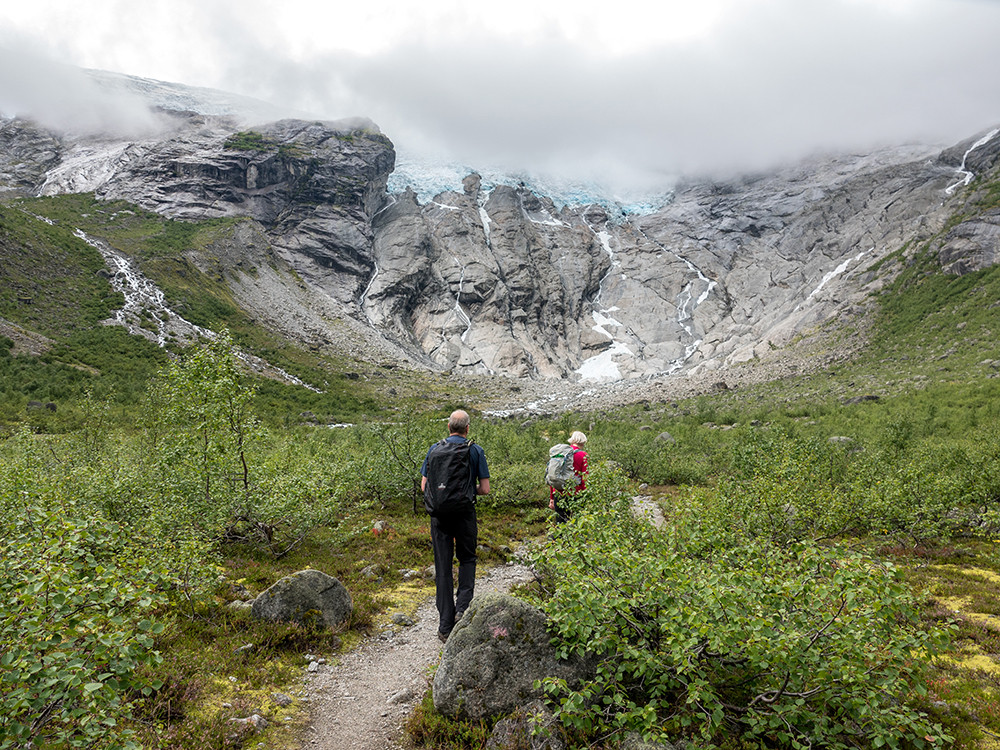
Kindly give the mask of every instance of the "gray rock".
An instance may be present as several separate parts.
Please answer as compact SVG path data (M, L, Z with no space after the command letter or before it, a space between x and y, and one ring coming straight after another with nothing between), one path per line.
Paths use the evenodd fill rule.
M332 627L338 626L350 616L353 607L350 593L337 579L315 570L304 570L281 579L254 600L251 611L255 617L272 622L295 622Z
M675 750L675 745L669 742L646 742L639 733L629 732L623 739L620 745L620 750Z
M486 744L486 750L564 750L567 746L563 730L554 716L541 701L534 701L496 723Z
M675 444L676 442L675 438L668 432L661 432L655 439L655 441L660 442L664 442L672 444Z
M282 707L285 707L293 703L293 699L289 696L279 692L275 692L277 693L272 693L271 697L275 704Z
M269 723L266 719L258 714L254 714L246 718L238 718L230 719L228 723L242 726L248 728L259 731L268 727Z
M868 402L877 402L881 399L878 395L870 394L849 398L844 401L844 405L855 405Z
M252 593L244 585L237 583L231 583L228 590L236 597L243 600L249 600L253 598Z
M387 699L387 703L391 705L397 705L412 702L417 696L417 691L412 687L407 687L393 694Z
M582 659L559 660L551 643L544 614L539 610L511 596L491 593L475 598L447 640L433 684L434 707L443 715L476 720L509 713L542 696L534 687L534 682L545 677L561 677L573 685L593 672L594 662Z
M22 190L35 195L45 182L48 170L58 166L63 156L65 148L59 136L42 128L27 120L16 118L6 121L0 120L0 184Z

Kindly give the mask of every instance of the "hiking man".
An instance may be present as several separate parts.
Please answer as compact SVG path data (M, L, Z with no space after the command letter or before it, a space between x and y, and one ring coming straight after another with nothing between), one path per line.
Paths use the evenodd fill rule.
M464 410L455 410L448 421L449 436L430 447L421 469L425 507L430 515L430 528L435 564L436 603L439 614L438 638L444 642L472 600L474 592L478 533L475 500L476 495L487 495L490 489L489 474L484 450L468 438L470 417ZM457 597L454 593L453 558L456 554L459 562Z

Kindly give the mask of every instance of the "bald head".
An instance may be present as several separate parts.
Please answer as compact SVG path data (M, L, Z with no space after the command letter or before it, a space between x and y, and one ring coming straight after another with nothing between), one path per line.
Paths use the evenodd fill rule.
M468 433L470 422L470 418L467 412L463 410L455 410L450 416L448 423L448 428L450 433L464 436Z

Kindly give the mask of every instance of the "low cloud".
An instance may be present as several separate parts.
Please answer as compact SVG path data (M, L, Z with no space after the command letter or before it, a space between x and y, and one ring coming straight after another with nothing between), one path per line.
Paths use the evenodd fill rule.
M140 29L140 16L116 37L119 13L106 12L100 32L118 71L222 89L328 119L358 116L374 119L404 157L447 159L478 167L602 180L617 186L655 186L680 175L732 173L767 168L819 152L853 150L915 142L950 145L1000 122L1000 3L983 0L716 0L717 15L693 36L666 34L631 51L623 43L610 50L587 38L583 21L568 32L558 24L535 24L530 35L510 32L520 17L496 9L508 26L503 34L463 13L464 4L430 4L438 14L449 11L448 23L415 23L382 37L368 52L339 50L316 41L298 46L290 35L312 20L344 35L365 15L343 17L332 7L295 3L292 24L266 3L223 2L206 5L174 0L160 5L155 28ZM69 127L98 131L112 125L139 130L156 124L141 106L97 91L69 69L39 60L25 66L26 50L0 49L0 110L17 109ZM574 20L599 21L602 14L615 14L608 28L645 30L670 21L667 9L624 1L617 6L584 4ZM76 49L90 39L59 19L48 31ZM158 55L143 55L144 70L121 69L122 60L145 44L154 46ZM374 10L370 26L355 29L370 35L382 28ZM92 67L105 48L91 45L88 60ZM104 0L111 10L132 8L131 3ZM419 12L407 3L408 19Z
M908 4L899 9L853 2L803 3L799 0L769 2L737 5L711 36L611 59L557 36L542 47L490 36L432 42L420 37L376 56L340 53L304 62L273 65L267 56L239 56L243 69L235 84L252 85L256 94L331 116L361 114L372 117L404 152L428 152L474 164L504 165L515 170L543 170L586 177L595 172L622 181L655 181L671 175L756 169L794 160L818 151L858 149L916 141L948 144L1000 121L1000 46L1000 4L948 1Z
M110 134L138 137L159 131L164 125L162 118L150 110L149 106L133 94L100 86L80 68L59 63L38 53L26 40L8 38L0 39L0 115L30 118L57 131L91 135Z

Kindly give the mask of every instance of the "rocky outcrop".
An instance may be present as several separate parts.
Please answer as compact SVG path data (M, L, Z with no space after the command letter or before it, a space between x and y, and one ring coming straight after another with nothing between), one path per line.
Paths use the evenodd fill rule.
M271 622L295 622L313 626L335 627L347 620L353 609L350 593L337 579L316 570L303 570L281 579L259 595L252 603L251 610L254 617Z
M524 188L498 187L487 196L479 194L475 177L466 193L445 193L421 207L411 191L398 196L373 222L377 271L362 302L368 319L388 334L416 346L431 361L443 367L468 372L494 372L519 376L561 377L572 371L586 346L583 331L589 330L589 300L595 297L611 262L600 247L594 231L583 218L567 211L557 212L551 201L543 201Z
M865 270L913 238L928 237L940 229L947 214L941 199L957 168L944 159L930 160L933 150L908 148L861 156L830 158L771 175L720 183L693 183L679 187L672 201L654 214L610 217L602 207L560 208L524 187L497 186L486 195L476 174L466 180L463 193L447 192L420 206L413 193L404 193L373 222L377 271L363 302L366 318L393 338L404 340L443 368L476 372L500 372L525 377L607 380L723 367L756 358L844 311L859 307L879 281Z
M62 157L63 147L61 140L57 135L25 120L16 118L8 120L0 120L0 190L18 190L30 193L36 193L46 181L48 172L59 164Z
M97 190L102 197L127 199L144 207L181 220L247 216L263 225L276 252L300 275L342 305L354 307L373 270L371 218L384 201L386 182L396 160L391 142L371 123L326 123L286 120L235 133L229 121L206 118L190 130L145 149Z
M559 660L546 628L546 617L541 611L509 595L489 594L475 598L448 638L433 684L434 707L446 716L476 720L511 713L542 696L534 687L534 681L549 677L563 678L573 685L594 671L595 664L584 659Z
M1000 210L994 210L976 218L965 221L948 231L937 247L937 255L943 269L947 273L959 275L982 270L997 263L1000 246Z
M765 360L832 321L860 319L897 265L887 262L902 248L931 244L946 271L963 274L995 263L1000 214L973 178L1000 165L1000 138L984 133L945 151L922 147L891 148L868 154L824 157L784 170L727 181L691 181L677 186L670 201L656 212L628 213L596 205L564 206L522 184L487 185L473 173L457 188L421 202L414 191L386 193L395 158L392 144L371 122L283 120L247 129L229 117L173 111L162 133L137 140L57 135L19 120L0 121L0 188L47 194L91 189L104 198L121 198L179 220L245 217L245 223L221 233L216 245L189 253L198 268L219 267L236 300L266 326L315 348L345 347L353 354L397 357L456 373L589 382L697 377ZM956 212L970 217L954 226L947 223Z

